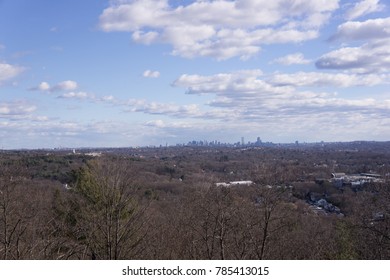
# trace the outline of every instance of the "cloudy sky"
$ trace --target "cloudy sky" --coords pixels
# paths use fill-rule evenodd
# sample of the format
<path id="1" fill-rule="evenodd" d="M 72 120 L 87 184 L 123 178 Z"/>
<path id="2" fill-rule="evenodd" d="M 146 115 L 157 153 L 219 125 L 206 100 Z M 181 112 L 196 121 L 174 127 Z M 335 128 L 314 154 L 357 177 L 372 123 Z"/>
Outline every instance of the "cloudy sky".
<path id="1" fill-rule="evenodd" d="M 390 3 L 385 0 L 123 0 L 0 0 L 0 148 L 109 147 L 137 146 L 184 143 L 193 140 L 237 142 L 244 136 L 246 141 L 255 141 L 259 136 L 263 141 L 282 142 L 348 141 L 353 140 L 390 140 Z"/>

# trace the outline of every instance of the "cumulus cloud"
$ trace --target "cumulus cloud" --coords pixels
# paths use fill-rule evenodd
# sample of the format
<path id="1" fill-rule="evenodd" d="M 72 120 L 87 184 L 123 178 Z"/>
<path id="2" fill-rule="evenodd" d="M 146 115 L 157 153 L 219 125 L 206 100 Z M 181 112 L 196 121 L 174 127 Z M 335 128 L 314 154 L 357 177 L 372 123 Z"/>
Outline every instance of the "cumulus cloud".
<path id="1" fill-rule="evenodd" d="M 54 92 L 59 91 L 68 91 L 77 89 L 78 86 L 76 82 L 71 80 L 66 80 L 68 81 L 64 81 L 56 85 L 51 88 L 50 87 L 50 91 Z"/>
<path id="2" fill-rule="evenodd" d="M 229 73 L 221 73 L 209 76 L 205 76 L 194 74 L 193 75 L 185 74 L 181 75 L 172 85 L 178 87 L 188 87 L 187 93 L 192 94 L 198 94 L 212 92 L 221 91 L 225 91 L 228 89 L 228 85 L 236 85 L 241 84 L 240 88 L 244 90 L 248 90 L 248 88 L 257 89 L 259 85 L 258 84 L 259 79 L 264 73 L 259 69 L 252 69 L 250 70 L 245 70 L 237 71 Z M 246 86 L 242 87 L 245 83 Z"/>
<path id="3" fill-rule="evenodd" d="M 0 85 L 5 82 L 17 76 L 23 72 L 24 70 L 24 68 L 22 67 L 0 62 Z"/>
<path id="4" fill-rule="evenodd" d="M 270 2 L 265 0 L 243 0 L 229 1 L 225 0 L 215 1 L 193 1 L 185 6 L 174 7 L 170 5 L 168 0 L 129 0 L 125 1 L 115 1 L 111 3 L 110 7 L 104 10 L 100 18 L 101 27 L 106 31 L 130 31 L 139 30 L 146 26 L 157 28 L 168 26 L 173 26 L 179 23 L 190 24 L 194 26 L 205 24 L 212 26 L 223 26 L 235 28 L 249 28 L 255 26 L 264 26 L 277 24 L 284 20 L 283 16 L 295 17 L 332 12 L 339 7 L 338 0 L 325 0 L 311 1 L 297 0 L 293 2 L 284 0 L 278 0 Z"/>
<path id="5" fill-rule="evenodd" d="M 125 111 L 130 112 L 139 112 L 147 114 L 156 115 L 164 115 L 176 117 L 190 118 L 199 117 L 201 113 L 199 106 L 195 104 L 185 105 L 179 105 L 166 103 L 150 102 L 143 100 L 136 99 L 132 99 L 122 104 L 126 107 Z"/>
<path id="6" fill-rule="evenodd" d="M 390 17 L 386 18 L 382 18 L 370 19 L 362 22 L 356 21 L 349 21 L 340 25 L 337 30 L 336 34 L 330 38 L 332 40 L 349 41 L 365 41 L 369 40 L 378 39 L 390 38 Z"/>
<path id="7" fill-rule="evenodd" d="M 357 3 L 349 10 L 347 12 L 345 16 L 347 20 L 353 20 L 360 17 L 371 13 L 380 11 L 384 9 L 384 5 L 380 4 L 380 0 L 362 0 Z"/>
<path id="8" fill-rule="evenodd" d="M 149 121 L 145 123 L 146 126 L 155 127 L 161 128 L 166 127 L 166 123 L 165 125 L 164 121 L 160 120 L 152 120 L 154 121 Z"/>
<path id="9" fill-rule="evenodd" d="M 358 98 L 351 100 L 344 98 L 333 92 L 327 92 L 326 88 L 364 87 L 387 84 L 389 80 L 389 75 L 380 73 L 376 74 L 341 73 L 303 72 L 288 74 L 279 73 L 267 74 L 258 69 L 252 69 L 226 73 L 220 73 L 213 75 L 184 74 L 171 84 L 174 86 L 184 88 L 187 94 L 204 95 L 212 97 L 202 105 L 194 104 L 181 105 L 172 103 L 161 103 L 138 99 L 120 100 L 110 96 L 99 98 L 87 93 L 74 91 L 65 93 L 58 97 L 62 98 L 86 100 L 93 102 L 106 102 L 122 108 L 125 112 L 164 116 L 182 120 L 193 119 L 208 122 L 213 120 L 217 122 L 242 123 L 272 122 L 276 119 L 295 119 L 298 123 L 307 118 L 315 117 L 324 114 L 335 114 L 355 113 L 366 118 L 373 115 L 385 114 L 390 108 L 390 100 L 376 100 L 372 98 Z M 173 128 L 174 123 L 158 120 L 145 123 L 145 126 L 163 129 Z"/>
<path id="10" fill-rule="evenodd" d="M 37 86 L 30 88 L 30 90 L 35 91 L 44 91 L 53 92 L 66 91 L 70 91 L 74 90 L 78 88 L 78 84 L 74 81 L 70 80 L 66 80 L 66 81 L 61 82 L 53 86 L 50 86 L 50 84 L 46 82 L 42 82 Z"/>
<path id="11" fill-rule="evenodd" d="M 266 0 L 247 0 L 193 1 L 186 5 L 174 6 L 167 0 L 130 0 L 126 1 L 111 1 L 109 7 L 104 10 L 100 16 L 100 26 L 105 32 L 120 31 L 131 32 L 134 41 L 142 44 L 165 43 L 173 46 L 172 54 L 186 57 L 209 56 L 222 60 L 237 56 L 246 59 L 257 54 L 261 49 L 261 45 L 279 43 L 295 43 L 317 38 L 319 29 L 327 22 L 331 13 L 339 7 L 339 0 L 323 0 L 313 1 L 297 0 L 293 1 L 279 0 L 270 1 Z"/>
<path id="12" fill-rule="evenodd" d="M 352 100 L 339 97 L 335 94 L 322 91 L 318 92 L 318 87 L 357 87 L 384 84 L 388 81 L 388 76 L 384 75 L 330 74 L 332 73 L 301 72 L 293 74 L 284 74 L 264 75 L 251 69 L 245 76 L 239 73 L 222 73 L 210 76 L 188 75 L 183 75 L 173 84 L 176 86 L 187 87 L 187 93 L 198 94 L 208 94 L 216 97 L 206 104 L 213 108 L 218 108 L 211 114 L 215 119 L 254 122 L 269 120 L 270 115 L 274 118 L 296 118 L 304 116 L 316 116 L 322 113 L 334 113 L 357 112 L 367 117 L 371 114 L 378 114 L 390 109 L 390 100 L 376 100 L 372 98 L 364 98 Z M 205 119 L 209 112 L 202 112 L 200 115 Z M 305 88 L 312 87 L 311 91 Z"/>
<path id="13" fill-rule="evenodd" d="M 371 19 L 364 21 L 349 21 L 338 26 L 337 31 L 330 39 L 332 41 L 339 41 L 343 43 L 342 47 L 338 49 L 325 54 L 318 59 L 316 63 L 317 68 L 322 69 L 348 70 L 360 73 L 379 72 L 388 72 L 390 69 L 390 53 L 389 49 L 390 39 L 390 17 L 386 18 L 381 18 Z M 356 42 L 363 42 L 361 46 L 356 46 Z"/>
<path id="14" fill-rule="evenodd" d="M 152 32 L 135 31 L 132 35 L 132 38 L 135 42 L 147 45 L 149 45 L 158 40 L 159 34 L 160 33 L 156 32 L 150 31 Z"/>
<path id="15" fill-rule="evenodd" d="M 160 72 L 158 71 L 147 70 L 143 72 L 143 77 L 148 78 L 158 78 L 160 76 Z"/>
<path id="16" fill-rule="evenodd" d="M 316 63 L 316 66 L 321 69 L 351 70 L 362 73 L 377 72 L 388 72 L 390 69 L 390 50 L 389 46 L 390 42 L 390 37 L 389 39 L 377 40 L 363 45 L 359 47 L 346 47 L 327 53 L 320 57 Z"/>
<path id="17" fill-rule="evenodd" d="M 341 87 L 343 88 L 361 86 L 373 86 L 382 84 L 386 84 L 390 82 L 390 77 L 387 75 L 378 75 L 374 74 L 366 75 L 339 73 L 335 74 L 331 73 L 311 72 L 298 72 L 291 74 L 277 74 L 272 76 L 268 81 L 272 84 L 278 86 L 310 87 Z"/>
<path id="18" fill-rule="evenodd" d="M 383 74 L 373 74 L 365 75 L 341 73 L 303 72 L 288 74 L 277 73 L 265 75 L 259 70 L 248 70 L 229 73 L 221 73 L 209 76 L 191 75 L 185 74 L 179 77 L 173 84 L 173 86 L 187 88 L 187 94 L 214 94 L 225 97 L 233 96 L 237 99 L 238 98 L 244 99 L 252 96 L 269 94 L 273 96 L 280 94 L 289 94 L 293 92 L 299 87 L 338 87 L 342 88 L 364 86 L 372 86 L 389 83 L 390 79 L 389 75 Z"/>
<path id="19" fill-rule="evenodd" d="M 49 117 L 45 116 L 33 116 L 31 119 L 32 121 L 37 122 L 46 122 L 50 120 Z"/>
<path id="20" fill-rule="evenodd" d="M 110 103 L 115 102 L 116 99 L 115 98 L 113 95 L 107 95 L 109 96 L 104 96 L 99 99 L 101 101 Z"/>
<path id="21" fill-rule="evenodd" d="M 311 61 L 304 58 L 304 55 L 301 53 L 293 53 L 295 54 L 290 54 L 286 56 L 282 57 L 279 58 L 274 60 L 274 63 L 276 63 L 284 65 L 303 64 L 307 64 L 311 63 Z"/>
<path id="22" fill-rule="evenodd" d="M 157 120 L 147 121 L 148 122 L 144 123 L 144 126 L 158 128 L 167 128 L 180 129 L 191 128 L 192 126 L 193 125 L 187 122 L 165 121 L 158 119 Z"/>
<path id="23" fill-rule="evenodd" d="M 50 90 L 50 85 L 46 82 L 41 82 L 39 86 L 38 84 L 38 87 L 36 87 L 37 90 L 42 91 L 46 91 Z"/>
<path id="24" fill-rule="evenodd" d="M 233 57 L 239 57 L 243 60 L 246 60 L 260 52 L 261 48 L 261 45 L 283 43 L 297 43 L 316 38 L 319 33 L 315 30 L 296 30 L 292 29 L 280 30 L 274 30 L 271 28 L 264 28 L 264 29 L 252 31 L 240 29 L 230 30 L 232 29 L 225 29 L 218 31 L 214 38 L 200 42 L 193 37 L 189 36 L 187 41 L 181 41 L 180 32 L 176 33 L 177 39 L 173 44 L 174 48 L 172 52 L 173 55 L 180 55 L 184 57 L 192 58 L 198 56 L 204 56 L 213 57 L 219 60 L 224 60 Z"/>
<path id="25" fill-rule="evenodd" d="M 68 92 L 63 94 L 62 94 L 58 96 L 58 98 L 73 99 L 85 100 L 86 99 L 95 99 L 95 96 L 91 94 L 84 92 Z"/>
<path id="26" fill-rule="evenodd" d="M 5 102 L 0 102 L 0 118 L 14 119 L 26 117 L 27 116 L 34 112 L 37 108 L 36 106 L 31 104 L 24 101 L 13 101 L 15 102 L 11 102 L 3 103 Z"/>

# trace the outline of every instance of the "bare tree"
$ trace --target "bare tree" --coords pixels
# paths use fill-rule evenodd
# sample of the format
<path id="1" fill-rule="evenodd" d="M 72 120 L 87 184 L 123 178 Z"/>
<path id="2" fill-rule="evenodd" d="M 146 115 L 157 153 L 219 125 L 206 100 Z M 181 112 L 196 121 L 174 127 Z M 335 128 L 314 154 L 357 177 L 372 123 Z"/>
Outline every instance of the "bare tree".
<path id="1" fill-rule="evenodd" d="M 32 246 L 32 242 L 28 240 L 27 233 L 30 227 L 31 221 L 35 214 L 29 206 L 29 203 L 26 196 L 26 191 L 22 187 L 23 177 L 20 169 L 14 166 L 1 166 L 0 169 L 0 246 L 0 252 L 2 259 L 25 259 L 30 246 Z"/>
<path id="2" fill-rule="evenodd" d="M 354 201 L 353 210 L 350 217 L 348 217 L 348 225 L 350 230 L 352 230 L 353 236 L 356 241 L 355 245 L 361 259 L 388 259 L 390 255 L 390 191 L 387 184 L 371 185 L 369 190 L 359 193 Z"/>
<path id="3" fill-rule="evenodd" d="M 286 209 L 287 205 L 285 202 L 285 196 L 288 192 L 288 189 L 283 187 L 271 187 L 257 186 L 254 192 L 255 208 L 253 213 L 255 222 L 255 226 L 251 238 L 254 245 L 254 250 L 256 258 L 261 259 L 266 259 L 271 257 L 271 241 L 274 242 L 278 240 L 282 235 L 283 229 L 289 226 L 291 221 L 289 218 L 290 215 L 288 210 Z"/>

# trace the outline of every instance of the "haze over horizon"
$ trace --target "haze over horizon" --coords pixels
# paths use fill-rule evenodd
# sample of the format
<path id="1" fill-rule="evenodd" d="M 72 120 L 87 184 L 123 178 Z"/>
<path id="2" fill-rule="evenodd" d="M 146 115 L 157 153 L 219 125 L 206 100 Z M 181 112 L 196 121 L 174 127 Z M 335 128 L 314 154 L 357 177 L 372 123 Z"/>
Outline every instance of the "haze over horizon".
<path id="1" fill-rule="evenodd" d="M 386 0 L 273 0 L 217 0 L 82 0 L 53 1 L 47 0 L 0 0 L 0 147 L 7 149 L 71 147 L 119 147 L 185 143 L 192 140 L 239 142 L 242 136 L 248 141 L 255 141 L 257 137 L 275 143 L 366 140 L 385 141 L 390 140 L 390 6 Z"/>

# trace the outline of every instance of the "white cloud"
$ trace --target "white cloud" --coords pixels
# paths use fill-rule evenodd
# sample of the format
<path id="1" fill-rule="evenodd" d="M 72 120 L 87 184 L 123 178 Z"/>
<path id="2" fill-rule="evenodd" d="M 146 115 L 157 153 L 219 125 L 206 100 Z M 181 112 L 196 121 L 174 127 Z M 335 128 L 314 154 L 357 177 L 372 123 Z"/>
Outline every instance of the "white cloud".
<path id="1" fill-rule="evenodd" d="M 156 127 L 161 128 L 166 127 L 166 123 L 165 125 L 164 121 L 160 120 L 152 120 L 154 121 L 149 121 L 144 124 L 147 126 Z"/>
<path id="2" fill-rule="evenodd" d="M 235 28 L 250 28 L 256 26 L 264 26 L 277 24 L 284 20 L 284 16 L 297 18 L 302 17 L 306 18 L 307 15 L 327 13 L 332 12 L 339 7 L 338 0 L 321 0 L 313 1 L 297 0 L 293 1 L 279 0 L 272 1 L 262 0 L 247 0 L 229 1 L 225 0 L 215 1 L 193 1 L 187 5 L 181 5 L 177 7 L 171 6 L 168 0 L 130 0 L 111 3 L 110 7 L 104 10 L 100 17 L 100 23 L 103 30 L 108 31 L 132 31 L 139 30 L 145 26 L 156 28 L 170 26 L 174 26 L 180 23 L 187 25 L 190 23 L 194 26 L 206 24 L 211 26 Z"/>
<path id="3" fill-rule="evenodd" d="M 370 43 L 367 43 L 359 47 L 345 47 L 328 53 L 319 58 L 315 65 L 319 68 L 324 69 L 351 70 L 362 73 L 377 72 L 390 72 L 390 38 L 388 39 L 380 40 L 376 40 Z"/>
<path id="4" fill-rule="evenodd" d="M 383 98 L 379 100 L 371 98 L 358 98 L 351 100 L 341 97 L 333 92 L 326 92 L 326 87 L 338 88 L 355 87 L 365 87 L 377 85 L 384 85 L 389 82 L 389 76 L 385 74 L 360 74 L 308 72 L 301 72 L 290 74 L 275 73 L 271 74 L 264 74 L 261 70 L 253 69 L 205 76 L 184 74 L 173 82 L 172 86 L 186 88 L 186 94 L 207 95 L 212 97 L 202 105 L 196 104 L 180 105 L 172 103 L 160 103 L 137 99 L 122 101 L 110 96 L 99 98 L 87 93 L 74 91 L 62 94 L 58 97 L 86 100 L 93 102 L 107 102 L 120 108 L 129 113 L 141 113 L 151 115 L 157 115 L 182 120 L 178 122 L 166 121 L 160 119 L 144 123 L 146 127 L 153 129 L 162 129 L 167 132 L 171 131 L 173 135 L 181 129 L 190 129 L 194 121 L 207 122 L 213 121 L 217 124 L 228 124 L 238 126 L 251 124 L 259 127 L 259 123 L 275 124 L 287 121 L 296 128 L 305 123 L 309 126 L 308 119 L 322 116 L 339 118 L 345 114 L 354 114 L 365 120 L 374 116 L 386 115 L 390 107 L 390 101 Z M 188 123 L 187 128 L 184 123 Z"/>
<path id="5" fill-rule="evenodd" d="M 51 92 L 68 91 L 72 91 L 78 88 L 78 84 L 74 81 L 70 80 L 66 80 L 66 81 L 61 82 L 53 86 L 50 86 L 49 83 L 45 82 L 42 82 L 37 86 L 30 88 L 30 90 L 35 91 L 46 91 Z"/>
<path id="6" fill-rule="evenodd" d="M 157 41 L 159 37 L 159 33 L 157 32 L 150 32 L 136 31 L 132 34 L 132 38 L 135 42 L 147 45 L 149 45 Z"/>
<path id="7" fill-rule="evenodd" d="M 362 16 L 372 13 L 380 11 L 384 9 L 384 5 L 379 4 L 380 0 L 361 0 L 361 1 L 357 3 L 349 10 L 348 11 L 345 16 L 347 20 L 353 20 Z"/>
<path id="8" fill-rule="evenodd" d="M 102 96 L 104 97 L 100 98 L 100 101 L 107 102 L 115 102 L 115 100 L 116 100 L 114 96 L 110 95 L 108 96 Z"/>
<path id="9" fill-rule="evenodd" d="M 336 34 L 331 38 L 332 40 L 349 41 L 365 41 L 369 40 L 378 39 L 390 38 L 390 17 L 386 18 L 382 18 L 370 19 L 362 22 L 356 21 L 349 21 L 340 25 L 337 30 Z"/>
<path id="10" fill-rule="evenodd" d="M 237 56 L 246 59 L 257 54 L 261 49 L 261 45 L 279 43 L 294 43 L 309 40 L 317 37 L 319 28 L 327 22 L 332 12 L 338 8 L 339 0 L 319 0 L 315 1 L 297 0 L 293 1 L 283 0 L 245 0 L 195 1 L 175 7 L 167 0 L 130 0 L 126 1 L 111 1 L 109 7 L 104 10 L 100 17 L 100 25 L 103 30 L 108 32 L 117 31 L 131 32 L 134 41 L 142 44 L 165 43 L 173 46 L 172 54 L 187 57 L 208 56 L 220 59 L 226 59 Z"/>
<path id="11" fill-rule="evenodd" d="M 24 70 L 24 68 L 22 67 L 0 62 L 0 85 L 5 82 L 17 76 L 23 72 Z"/>
<path id="12" fill-rule="evenodd" d="M 158 71 L 147 70 L 143 72 L 143 77 L 148 78 L 158 78 L 160 76 L 160 72 Z"/>
<path id="13" fill-rule="evenodd" d="M 37 90 L 44 91 L 48 91 L 50 89 L 50 85 L 46 82 L 41 82 L 39 86 L 38 85 Z"/>
<path id="14" fill-rule="evenodd" d="M 274 62 L 284 65 L 303 64 L 307 64 L 311 63 L 311 61 L 304 58 L 304 55 L 301 53 L 295 53 L 283 57 L 277 58 L 279 59 L 274 60 Z"/>
<path id="15" fill-rule="evenodd" d="M 32 121 L 39 122 L 46 122 L 50 120 L 49 117 L 45 116 L 34 116 L 30 119 L 32 119 Z"/>
<path id="16" fill-rule="evenodd" d="M 261 79 L 262 71 L 258 69 L 246 70 L 229 73 L 220 73 L 215 75 L 209 76 L 191 75 L 185 74 L 179 77 L 173 84 L 173 86 L 180 87 L 187 87 L 187 94 L 206 94 L 211 93 L 227 95 L 231 92 L 234 94 L 240 93 L 243 98 L 248 95 L 256 94 L 258 92 L 276 93 L 281 92 L 285 92 L 289 89 L 286 87 L 281 88 L 275 87 Z"/>
<path id="17" fill-rule="evenodd" d="M 300 90 L 299 87 L 312 87 L 316 89 L 320 87 L 356 87 L 377 85 L 388 83 L 389 77 L 385 75 L 331 74 L 330 73 L 302 72 L 290 74 L 263 75 L 252 70 L 244 76 L 238 73 L 222 73 L 212 76 L 182 75 L 173 85 L 187 88 L 187 93 L 216 95 L 214 99 L 206 104 L 212 108 L 218 109 L 198 113 L 198 117 L 205 119 L 209 117 L 221 120 L 232 120 L 236 122 L 245 121 L 249 123 L 289 118 L 297 119 L 312 117 L 327 113 L 335 114 L 356 112 L 367 118 L 375 114 L 380 114 L 390 109 L 390 100 L 376 100 L 372 98 L 364 98 L 351 100 L 339 97 L 334 93 Z"/>
<path id="18" fill-rule="evenodd" d="M 373 86 L 383 84 L 388 84 L 390 81 L 390 77 L 387 75 L 379 75 L 375 74 L 365 75 L 354 74 L 338 73 L 334 74 L 332 73 L 310 72 L 299 72 L 291 74 L 277 74 L 272 76 L 268 81 L 272 84 L 277 86 L 281 86 L 308 87 L 340 87 L 344 88 L 348 87 L 367 86 Z"/>
<path id="19" fill-rule="evenodd" d="M 372 86 L 384 84 L 388 84 L 390 81 L 389 75 L 383 74 L 372 74 L 366 75 L 339 73 L 303 72 L 288 74 L 277 73 L 269 75 L 265 75 L 259 70 L 248 70 L 229 73 L 222 73 L 210 76 L 191 75 L 185 74 L 179 77 L 173 84 L 173 86 L 186 88 L 188 94 L 215 94 L 219 96 L 228 97 L 232 96 L 243 99 L 255 96 L 263 95 L 269 95 L 273 96 L 293 93 L 297 87 L 337 87 L 344 88 L 351 87 Z"/>
<path id="20" fill-rule="evenodd" d="M 64 81 L 54 86 L 49 90 L 53 92 L 60 91 L 69 91 L 77 89 L 78 86 L 76 82 L 71 80 L 66 80 L 68 81 Z"/>
<path id="21" fill-rule="evenodd" d="M 292 43 L 298 43 L 318 37 L 318 32 L 314 30 L 302 30 L 288 29 L 276 30 L 269 28 L 266 28 L 253 31 L 241 29 L 220 29 L 212 39 L 200 41 L 196 40 L 196 37 L 186 36 L 187 40 L 181 41 L 180 31 L 171 36 L 177 39 L 173 42 L 174 49 L 172 52 L 173 55 L 180 55 L 184 57 L 191 58 L 202 56 L 214 57 L 218 60 L 223 60 L 235 57 L 239 57 L 244 60 L 245 60 L 259 53 L 261 49 L 261 45 L 269 44 Z"/>
<path id="22" fill-rule="evenodd" d="M 34 112 L 37 108 L 36 106 L 28 103 L 24 101 L 15 101 L 13 102 L 6 102 L 8 103 L 1 102 L 0 105 L 0 118 L 12 119 L 16 119 L 23 118 L 29 115 Z"/>
<path id="23" fill-rule="evenodd" d="M 388 72 L 390 69 L 390 52 L 389 48 L 390 40 L 390 17 L 386 18 L 382 18 L 370 19 L 362 22 L 356 21 L 349 21 L 338 26 L 336 34 L 330 38 L 333 41 L 340 41 L 344 44 L 340 49 L 329 52 L 320 57 L 316 63 L 317 68 L 324 69 L 349 70 L 360 73 L 377 72 Z M 356 46 L 357 41 L 365 42 L 360 46 Z"/>
<path id="24" fill-rule="evenodd" d="M 133 99 L 121 104 L 126 107 L 125 111 L 130 112 L 139 112 L 147 114 L 156 115 L 164 115 L 176 117 L 187 118 L 195 118 L 201 116 L 201 112 L 199 106 L 195 104 L 185 105 L 179 105 L 166 103 L 150 102 L 145 100 Z"/>
<path id="25" fill-rule="evenodd" d="M 78 99 L 82 100 L 89 99 L 94 100 L 95 98 L 95 96 L 91 94 L 84 92 L 69 92 L 62 94 L 59 96 L 58 96 L 59 98 L 72 99 Z"/>
<path id="26" fill-rule="evenodd" d="M 184 129 L 191 128 L 193 125 L 187 122 L 163 121 L 164 120 L 157 119 L 159 120 L 146 121 L 148 122 L 144 123 L 144 126 L 149 127 L 157 128 L 174 129 Z"/>

